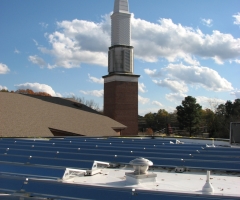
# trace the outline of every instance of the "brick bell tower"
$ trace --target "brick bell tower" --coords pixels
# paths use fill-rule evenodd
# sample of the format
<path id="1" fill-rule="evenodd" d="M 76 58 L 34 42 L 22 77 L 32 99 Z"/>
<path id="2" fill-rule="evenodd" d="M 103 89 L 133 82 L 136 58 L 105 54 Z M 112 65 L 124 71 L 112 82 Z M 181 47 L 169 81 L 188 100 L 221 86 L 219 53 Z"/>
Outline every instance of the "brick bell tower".
<path id="1" fill-rule="evenodd" d="M 138 135 L 138 79 L 140 76 L 134 74 L 134 59 L 133 46 L 131 46 L 131 14 L 129 13 L 129 9 L 128 0 L 115 0 L 114 7 L 114 11 L 111 17 L 111 47 L 109 47 L 108 56 L 108 75 L 103 76 L 104 82 L 104 114 L 109 117 L 127 126 L 127 128 L 121 132 L 121 135 Z"/>

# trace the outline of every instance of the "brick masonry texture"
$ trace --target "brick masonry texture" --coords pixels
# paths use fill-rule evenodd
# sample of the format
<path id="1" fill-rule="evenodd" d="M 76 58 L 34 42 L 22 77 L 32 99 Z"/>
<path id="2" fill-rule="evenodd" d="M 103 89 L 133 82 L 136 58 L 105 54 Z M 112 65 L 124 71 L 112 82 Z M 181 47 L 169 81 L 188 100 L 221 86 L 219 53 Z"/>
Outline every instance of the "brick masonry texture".
<path id="1" fill-rule="evenodd" d="M 138 133 L 138 83 L 136 82 L 112 81 L 114 82 L 109 82 L 104 84 L 104 114 L 109 117 L 127 126 L 127 129 L 123 130 L 120 135 L 137 135 Z"/>

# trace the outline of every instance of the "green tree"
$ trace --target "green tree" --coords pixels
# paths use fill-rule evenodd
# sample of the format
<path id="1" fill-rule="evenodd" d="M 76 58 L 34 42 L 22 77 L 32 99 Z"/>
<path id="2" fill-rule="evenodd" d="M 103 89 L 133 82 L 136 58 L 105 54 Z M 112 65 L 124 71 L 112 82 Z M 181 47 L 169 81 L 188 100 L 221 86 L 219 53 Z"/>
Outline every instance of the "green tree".
<path id="1" fill-rule="evenodd" d="M 152 128 L 155 131 L 162 129 L 166 127 L 166 123 L 168 122 L 169 114 L 165 109 L 161 109 L 156 113 L 151 113 L 151 112 L 146 114 L 144 117 L 146 121 L 147 126 L 148 128 Z"/>
<path id="2" fill-rule="evenodd" d="M 240 99 L 235 99 L 235 101 L 234 102 L 230 101 L 228 101 L 224 104 L 220 104 L 217 108 L 217 109 L 215 113 L 217 120 L 217 133 L 213 135 L 216 137 L 227 138 L 229 138 L 229 128 L 230 122 L 235 122 L 240 120 Z"/>
<path id="3" fill-rule="evenodd" d="M 177 118 L 179 122 L 182 126 L 187 128 L 190 134 L 190 138 L 191 137 L 193 132 L 194 132 L 194 127 L 196 130 L 197 125 L 199 124 L 201 115 L 201 111 L 202 107 L 197 103 L 195 98 L 190 96 L 185 97 L 185 100 L 182 101 L 182 105 L 176 107 L 177 111 Z"/>
<path id="4" fill-rule="evenodd" d="M 155 127 L 155 121 L 156 121 L 155 117 L 156 113 L 150 113 L 152 112 L 148 113 L 144 116 L 144 117 L 146 121 L 147 127 L 147 128 L 151 128 Z"/>
<path id="5" fill-rule="evenodd" d="M 227 101 L 225 104 L 225 109 L 226 113 L 225 117 L 226 115 L 226 118 L 230 118 L 233 113 L 233 103 L 231 101 Z"/>
<path id="6" fill-rule="evenodd" d="M 201 117 L 201 126 L 204 127 L 205 131 L 206 131 L 210 134 L 209 136 L 211 137 L 216 133 L 217 129 L 217 122 L 215 113 L 210 109 L 207 108 L 201 111 L 202 112 Z"/>
<path id="7" fill-rule="evenodd" d="M 234 103 L 233 104 L 233 112 L 232 113 L 235 119 L 235 121 L 239 121 L 240 119 L 240 99 L 235 99 Z"/>
<path id="8" fill-rule="evenodd" d="M 156 125 L 158 130 L 165 128 L 166 128 L 166 126 L 169 120 L 169 114 L 165 109 L 161 109 L 157 112 L 156 117 L 156 123 L 157 123 Z"/>
<path id="9" fill-rule="evenodd" d="M 10 92 L 6 89 L 1 89 L 0 92 Z"/>

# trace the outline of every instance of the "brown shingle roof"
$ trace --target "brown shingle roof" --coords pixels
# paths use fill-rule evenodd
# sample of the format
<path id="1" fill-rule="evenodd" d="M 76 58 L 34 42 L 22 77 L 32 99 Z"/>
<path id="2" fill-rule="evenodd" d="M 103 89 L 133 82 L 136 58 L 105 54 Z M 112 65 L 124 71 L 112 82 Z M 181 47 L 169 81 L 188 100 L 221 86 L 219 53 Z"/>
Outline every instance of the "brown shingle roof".
<path id="1" fill-rule="evenodd" d="M 55 97 L 49 97 L 33 96 L 11 93 L 0 92 L 0 137 L 49 137 L 53 136 L 49 128 L 55 129 L 87 136 L 115 136 L 118 134 L 112 129 L 123 129 L 127 127 L 109 118 L 98 113 L 90 108 L 83 106 L 81 108 L 74 106 L 72 100 Z"/>

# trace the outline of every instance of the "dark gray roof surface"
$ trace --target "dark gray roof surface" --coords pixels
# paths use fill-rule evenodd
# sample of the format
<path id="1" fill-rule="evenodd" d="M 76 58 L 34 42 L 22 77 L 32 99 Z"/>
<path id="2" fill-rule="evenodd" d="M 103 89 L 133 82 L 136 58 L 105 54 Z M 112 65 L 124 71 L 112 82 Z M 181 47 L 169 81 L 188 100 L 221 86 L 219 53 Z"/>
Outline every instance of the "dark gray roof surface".
<path id="1" fill-rule="evenodd" d="M 108 117 L 104 116 L 85 106 L 74 106 L 74 100 L 66 99 L 55 97 L 48 97 L 34 96 L 11 93 L 0 92 L 0 137 L 49 137 L 53 136 L 49 128 L 60 130 L 87 136 L 115 136 L 118 134 L 112 129 L 123 129 L 127 127 L 115 121 Z"/>

